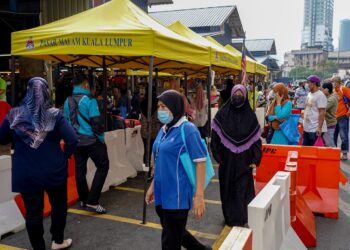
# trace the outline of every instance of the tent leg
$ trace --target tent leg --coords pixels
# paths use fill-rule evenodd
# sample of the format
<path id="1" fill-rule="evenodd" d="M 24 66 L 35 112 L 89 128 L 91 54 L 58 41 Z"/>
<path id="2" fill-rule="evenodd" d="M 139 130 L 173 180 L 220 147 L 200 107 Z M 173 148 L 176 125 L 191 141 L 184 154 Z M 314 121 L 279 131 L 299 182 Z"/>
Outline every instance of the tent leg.
<path id="1" fill-rule="evenodd" d="M 105 130 L 106 132 L 108 127 L 107 120 L 107 72 L 105 56 L 103 56 L 103 90 L 103 113 L 105 125 Z"/>
<path id="2" fill-rule="evenodd" d="M 148 92 L 148 105 L 147 116 L 148 134 L 147 138 L 146 157 L 146 165 L 150 172 L 150 155 L 149 153 L 151 149 L 151 127 L 151 120 L 152 112 L 151 114 L 152 106 L 152 95 L 153 79 L 153 75 L 154 57 L 152 56 L 150 58 L 149 67 L 149 71 Z M 145 201 L 146 194 L 148 185 L 147 180 L 148 182 L 148 172 L 144 171 L 144 186 L 143 213 L 143 217 L 142 224 L 146 224 L 146 215 L 147 205 Z"/>
<path id="3" fill-rule="evenodd" d="M 13 56 L 11 56 L 11 104 L 13 108 L 15 105 L 15 99 L 16 101 L 15 95 L 16 97 L 15 88 L 16 90 L 15 86 L 16 82 L 15 69 L 15 57 Z"/>
<path id="4" fill-rule="evenodd" d="M 208 143 L 209 143 L 211 136 L 211 83 L 212 81 L 211 66 L 209 66 L 208 69 L 207 87 L 207 91 L 208 107 L 208 132 L 209 130 L 208 137 Z M 209 151 L 209 147 L 210 148 L 208 144 L 208 149 Z"/>
<path id="5" fill-rule="evenodd" d="M 184 81 L 185 91 L 185 95 L 187 99 L 188 95 L 188 78 L 187 73 L 186 71 L 184 75 L 184 79 L 185 83 Z"/>
<path id="6" fill-rule="evenodd" d="M 255 89 L 256 85 L 256 74 L 254 74 L 253 81 L 253 109 L 254 113 L 256 110 L 256 99 L 255 101 L 256 96 L 255 91 L 256 93 Z"/>

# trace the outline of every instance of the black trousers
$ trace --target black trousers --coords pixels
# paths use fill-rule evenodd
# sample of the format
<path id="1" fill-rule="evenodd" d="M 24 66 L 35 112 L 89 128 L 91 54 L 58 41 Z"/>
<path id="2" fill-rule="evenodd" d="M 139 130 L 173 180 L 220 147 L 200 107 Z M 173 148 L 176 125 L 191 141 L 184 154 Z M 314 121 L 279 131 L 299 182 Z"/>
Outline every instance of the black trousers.
<path id="1" fill-rule="evenodd" d="M 189 210 L 185 209 L 186 210 L 170 210 L 164 209 L 160 206 L 156 206 L 156 211 L 160 219 L 161 224 L 163 228 L 162 233 L 161 240 L 162 246 L 162 250 L 181 250 L 182 245 L 185 249 L 194 250 L 202 250 L 207 248 L 202 244 L 186 230 L 186 226 L 188 214 Z"/>
<path id="2" fill-rule="evenodd" d="M 79 200 L 87 204 L 92 205 L 98 205 L 101 192 L 107 176 L 109 168 L 109 161 L 106 144 L 104 144 L 98 141 L 92 145 L 86 146 L 81 146 L 77 147 L 75 154 L 76 168 L 76 182 Z M 87 162 L 90 157 L 97 168 L 94 176 L 90 191 L 89 191 L 86 178 L 87 170 Z"/>
<path id="3" fill-rule="evenodd" d="M 66 223 L 67 211 L 67 184 L 66 182 L 61 185 L 56 187 L 36 192 L 25 193 L 21 193 L 25 206 L 26 210 L 26 214 L 25 218 L 28 235 L 32 246 L 34 250 L 45 250 L 45 242 L 43 236 L 44 232 L 43 223 L 44 195 L 44 191 L 46 191 L 48 195 L 50 203 L 52 207 L 51 214 L 51 226 L 50 231 L 52 236 L 52 240 L 59 244 L 63 242 L 64 236 L 64 231 Z"/>

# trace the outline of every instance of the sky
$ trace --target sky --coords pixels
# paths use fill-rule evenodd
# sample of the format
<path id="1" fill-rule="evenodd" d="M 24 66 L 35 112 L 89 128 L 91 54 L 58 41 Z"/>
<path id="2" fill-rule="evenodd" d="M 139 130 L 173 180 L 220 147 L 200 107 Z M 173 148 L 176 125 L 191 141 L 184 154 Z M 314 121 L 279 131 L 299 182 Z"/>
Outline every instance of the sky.
<path id="1" fill-rule="evenodd" d="M 301 39 L 301 33 L 303 26 L 304 0 L 173 0 L 174 4 L 170 5 L 165 5 L 155 6 L 149 9 L 149 11 L 158 11 L 165 10 L 195 8 L 217 6 L 236 5 L 240 16 L 243 27 L 246 32 L 247 39 L 271 38 L 275 38 L 278 56 L 283 64 L 283 57 L 284 53 L 296 49 L 300 49 Z M 350 0 L 334 0 L 333 40 L 333 44 L 337 49 L 338 45 L 339 24 L 341 19 L 350 19 Z"/>

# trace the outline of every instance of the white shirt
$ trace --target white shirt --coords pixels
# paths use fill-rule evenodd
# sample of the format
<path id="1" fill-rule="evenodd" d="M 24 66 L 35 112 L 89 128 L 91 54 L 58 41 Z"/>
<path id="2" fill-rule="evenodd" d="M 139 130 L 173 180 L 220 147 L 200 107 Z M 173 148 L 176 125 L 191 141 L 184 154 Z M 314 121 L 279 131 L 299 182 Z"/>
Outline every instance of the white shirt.
<path id="1" fill-rule="evenodd" d="M 326 108 L 327 106 L 327 99 L 323 92 L 319 90 L 313 93 L 309 93 L 306 100 L 306 104 L 304 114 L 304 119 L 303 123 L 304 131 L 307 132 L 314 132 L 318 129 L 319 123 L 319 109 L 322 108 Z M 323 124 L 322 128 L 322 132 L 326 132 L 327 128 L 326 121 L 324 121 Z"/>
<path id="2" fill-rule="evenodd" d="M 306 99 L 308 94 L 307 90 L 302 87 L 298 87 L 295 93 L 295 98 L 297 98 L 296 102 L 297 108 L 302 109 L 304 109 L 306 104 Z"/>

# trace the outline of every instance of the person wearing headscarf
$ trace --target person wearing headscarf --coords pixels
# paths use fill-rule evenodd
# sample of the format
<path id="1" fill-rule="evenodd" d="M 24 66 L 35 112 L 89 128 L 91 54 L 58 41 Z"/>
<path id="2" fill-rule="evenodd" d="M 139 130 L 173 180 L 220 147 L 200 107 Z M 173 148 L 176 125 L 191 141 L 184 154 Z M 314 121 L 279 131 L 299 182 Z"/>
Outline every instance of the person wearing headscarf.
<path id="1" fill-rule="evenodd" d="M 52 249 L 63 249 L 69 247 L 72 243 L 72 239 L 64 239 L 64 230 L 66 222 L 67 212 L 67 191 L 68 159 L 74 151 L 77 144 L 77 136 L 73 129 L 57 109 L 52 106 L 47 81 L 39 77 L 34 77 L 28 83 L 27 92 L 25 97 L 20 106 L 11 110 L 3 122 L 0 127 L 0 143 L 7 143 L 13 140 L 15 145 L 12 166 L 12 191 L 21 193 L 26 210 L 26 226 L 29 238 L 33 249 L 38 250 L 44 250 L 45 248 L 43 221 L 44 191 L 47 193 L 52 207 L 51 218 Z M 62 150 L 60 146 L 60 141 L 64 139 L 64 149 Z"/>
<path id="2" fill-rule="evenodd" d="M 159 96 L 157 116 L 160 122 L 165 125 L 160 130 L 153 146 L 153 151 L 155 166 L 155 171 L 154 178 L 146 194 L 145 200 L 147 204 L 154 202 L 163 229 L 162 234 L 162 249 L 180 250 L 182 246 L 187 249 L 212 249 L 203 245 L 186 230 L 186 226 L 188 214 L 191 208 L 197 218 L 201 218 L 205 213 L 204 196 L 205 166 L 207 153 L 204 145 L 202 144 L 199 132 L 195 125 L 187 121 L 185 114 L 185 109 L 182 95 L 178 92 L 174 90 L 168 90 Z M 191 184 L 179 157 L 186 149 L 181 133 L 182 127 L 185 134 L 185 138 L 189 156 L 196 165 L 196 170 L 197 180 L 195 193 L 193 193 Z"/>
<path id="3" fill-rule="evenodd" d="M 233 87 L 231 98 L 217 113 L 212 123 L 212 136 L 211 147 L 213 156 L 219 164 L 219 170 L 220 192 L 223 213 L 226 225 L 231 226 L 245 226 L 248 221 L 247 210 L 248 205 L 253 199 L 255 195 L 253 175 L 252 172 L 260 163 L 262 155 L 262 143 L 260 139 L 261 131 L 256 115 L 252 110 L 248 101 L 246 88 L 243 85 L 239 84 Z"/>
<path id="4" fill-rule="evenodd" d="M 327 126 L 327 131 L 323 135 L 325 146 L 330 147 L 335 147 L 334 138 L 334 134 L 337 122 L 336 115 L 336 113 L 338 105 L 338 99 L 337 95 L 333 92 L 333 86 L 331 81 L 327 80 L 325 80 L 325 81 L 322 85 L 322 90 L 325 95 L 327 98 L 327 105 L 326 110 L 325 119 Z"/>
<path id="5" fill-rule="evenodd" d="M 232 79 L 228 78 L 226 81 L 226 88 L 220 92 L 220 96 L 222 100 L 222 103 L 225 104 L 230 98 L 232 89 L 234 85 L 234 83 Z"/>
<path id="6" fill-rule="evenodd" d="M 289 143 L 287 138 L 280 129 L 279 126 L 282 122 L 290 117 L 292 110 L 292 103 L 289 99 L 288 90 L 283 83 L 277 83 L 273 88 L 274 93 L 275 97 L 274 99 L 270 104 L 269 108 L 267 112 L 267 119 L 269 123 L 274 131 L 272 139 L 270 144 L 275 144 L 288 145 Z"/>
<path id="7" fill-rule="evenodd" d="M 208 123 L 207 125 L 208 119 L 208 100 L 201 84 L 197 86 L 196 94 L 192 101 L 192 107 L 195 111 L 196 114 L 194 120 L 192 121 L 197 127 L 200 133 L 202 138 L 204 139 L 209 136 L 208 135 Z"/>

